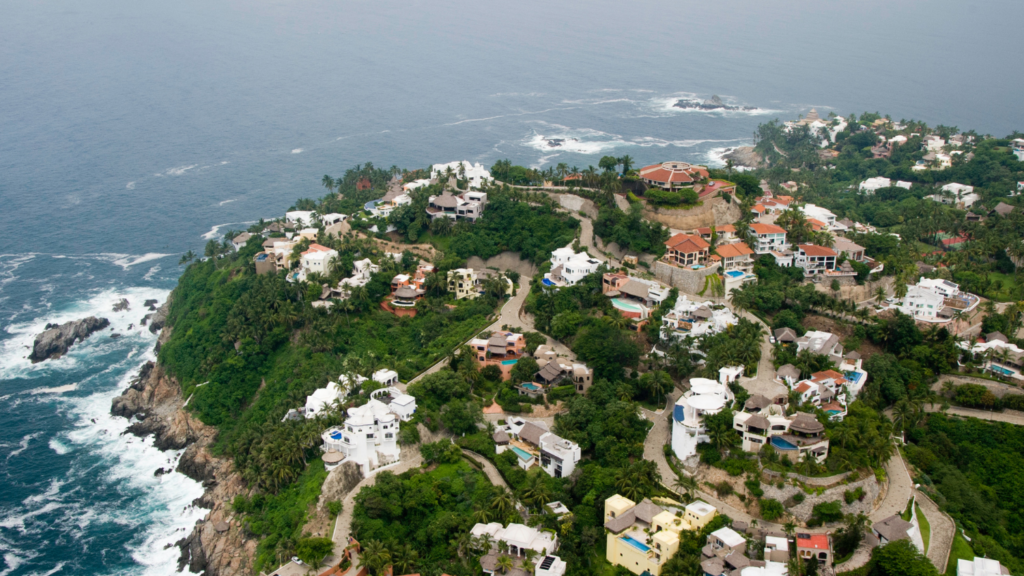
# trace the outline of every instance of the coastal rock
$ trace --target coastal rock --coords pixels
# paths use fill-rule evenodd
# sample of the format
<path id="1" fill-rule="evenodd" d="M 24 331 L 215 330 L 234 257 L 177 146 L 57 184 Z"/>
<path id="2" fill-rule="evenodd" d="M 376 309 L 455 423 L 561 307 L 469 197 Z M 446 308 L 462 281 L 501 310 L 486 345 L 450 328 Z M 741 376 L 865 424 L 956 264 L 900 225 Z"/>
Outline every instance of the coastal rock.
<path id="1" fill-rule="evenodd" d="M 732 160 L 735 166 L 740 166 L 752 168 L 763 167 L 763 161 L 760 155 L 754 151 L 753 146 L 743 146 L 732 149 L 722 156 L 723 160 Z"/>
<path id="2" fill-rule="evenodd" d="M 150 309 L 151 311 L 156 309 L 156 305 L 159 301 L 155 299 L 147 299 L 146 301 L 145 299 L 143 306 Z"/>
<path id="3" fill-rule="evenodd" d="M 714 95 L 709 99 L 702 101 L 690 99 L 679 99 L 673 106 L 677 108 L 686 109 L 693 109 L 705 111 L 718 111 L 722 110 L 733 111 L 746 111 L 757 110 L 753 107 L 739 106 L 725 104 L 718 95 Z"/>
<path id="4" fill-rule="evenodd" d="M 109 326 L 109 321 L 104 318 L 89 317 L 80 320 L 68 322 L 59 326 L 47 325 L 52 326 L 35 337 L 33 348 L 29 358 L 35 364 L 48 359 L 56 359 L 65 354 L 72 345 L 87 338 L 95 332 Z"/>
<path id="5" fill-rule="evenodd" d="M 127 299 L 121 298 L 113 307 L 113 312 L 118 312 L 125 311 L 129 309 L 129 303 Z"/>
<path id="6" fill-rule="evenodd" d="M 168 300 L 153 313 L 147 316 L 149 319 L 149 329 L 152 334 L 157 334 L 165 325 L 171 299 L 169 297 Z"/>

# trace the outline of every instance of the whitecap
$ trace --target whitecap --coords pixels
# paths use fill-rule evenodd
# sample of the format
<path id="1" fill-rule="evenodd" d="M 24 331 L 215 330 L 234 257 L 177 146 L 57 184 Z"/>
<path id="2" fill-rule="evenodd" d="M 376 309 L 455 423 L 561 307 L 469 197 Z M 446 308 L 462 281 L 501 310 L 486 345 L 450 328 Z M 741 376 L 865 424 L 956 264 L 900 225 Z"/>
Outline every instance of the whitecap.
<path id="1" fill-rule="evenodd" d="M 130 190 L 134 190 L 136 182 L 134 181 L 133 181 L 126 184 L 126 189 Z"/>
<path id="2" fill-rule="evenodd" d="M 185 165 L 173 168 L 169 168 L 164 172 L 153 175 L 157 177 L 170 176 L 180 176 L 184 174 L 188 171 L 196 168 L 199 164 L 194 164 L 190 165 Z"/>
<path id="3" fill-rule="evenodd" d="M 27 254 L 0 254 L 0 292 L 5 285 L 18 279 L 16 272 L 21 266 L 35 258 L 35 253 Z"/>
<path id="4" fill-rule="evenodd" d="M 147 281 L 152 280 L 155 274 L 161 270 L 160 264 L 155 266 L 151 267 L 149 271 L 143 276 L 143 280 Z"/>
<path id="5" fill-rule="evenodd" d="M 154 260 L 172 256 L 172 254 L 158 253 L 147 253 L 140 256 L 130 255 L 126 255 L 113 261 L 113 263 L 120 266 L 126 270 L 132 266 Z"/>
<path id="6" fill-rule="evenodd" d="M 202 239 L 207 240 L 215 239 L 219 237 L 219 230 L 226 227 L 234 225 L 251 225 L 257 221 L 247 221 L 245 222 L 232 222 L 214 225 L 210 230 L 201 236 Z"/>
<path id="7" fill-rule="evenodd" d="M 51 449 L 58 455 L 65 455 L 69 453 L 72 449 L 62 443 L 56 438 L 51 438 L 48 444 Z"/>
<path id="8" fill-rule="evenodd" d="M 56 564 L 55 567 L 48 571 L 44 572 L 33 572 L 26 575 L 27 576 L 52 576 L 62 571 L 63 567 L 67 564 L 62 561 Z"/>
<path id="9" fill-rule="evenodd" d="M 303 152 L 305 150 L 302 148 L 296 148 L 291 151 L 292 154 L 299 154 Z"/>
<path id="10" fill-rule="evenodd" d="M 53 387 L 47 387 L 37 388 L 29 391 L 30 394 L 40 395 L 43 394 L 58 394 L 66 392 L 74 391 L 78 389 L 78 383 L 74 383 L 66 385 Z M 2 400 L 7 397 L 2 397 L 0 400 Z"/>
<path id="11" fill-rule="evenodd" d="M 222 201 L 218 203 L 218 206 L 222 206 L 228 203 L 234 202 L 238 200 L 237 198 L 233 198 L 235 199 L 230 199 Z"/>
<path id="12" fill-rule="evenodd" d="M 16 570 L 25 562 L 33 558 L 37 557 L 39 553 L 31 551 L 15 550 L 5 551 L 3 556 L 7 569 L 0 571 L 0 576 L 7 576 Z"/>
<path id="13" fill-rule="evenodd" d="M 29 445 L 32 440 L 41 435 L 41 432 L 25 435 L 18 444 L 19 448 L 12 451 L 6 456 L 6 460 L 10 460 L 11 458 L 20 454 L 27 450 Z"/>

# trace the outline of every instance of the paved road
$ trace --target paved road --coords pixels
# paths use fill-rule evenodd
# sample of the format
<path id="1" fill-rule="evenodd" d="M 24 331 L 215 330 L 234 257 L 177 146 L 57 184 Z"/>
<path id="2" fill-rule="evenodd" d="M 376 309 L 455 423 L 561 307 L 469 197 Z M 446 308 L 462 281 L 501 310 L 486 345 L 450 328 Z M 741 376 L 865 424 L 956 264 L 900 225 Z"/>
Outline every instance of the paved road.
<path id="1" fill-rule="evenodd" d="M 484 466 L 484 472 L 492 484 L 492 485 L 499 486 L 509 489 L 509 487 L 499 472 L 490 460 L 483 456 L 467 450 L 462 449 L 463 454 Z"/>
<path id="2" fill-rule="evenodd" d="M 947 563 L 955 532 L 955 525 L 951 518 L 940 510 L 938 506 L 926 495 L 915 490 L 917 501 L 930 526 L 930 535 L 928 549 L 926 554 L 940 574 L 945 573 Z"/>
<path id="3" fill-rule="evenodd" d="M 1001 398 L 1008 393 L 1015 394 L 1022 394 L 1024 391 L 1020 387 L 975 377 L 954 375 L 942 375 L 937 382 L 932 385 L 931 390 L 941 393 L 944 382 L 951 381 L 957 385 L 966 384 L 976 384 L 984 386 L 990 390 L 994 395 Z"/>
<path id="4" fill-rule="evenodd" d="M 873 523 L 883 520 L 895 514 L 901 513 L 905 510 L 914 490 L 912 481 L 907 467 L 898 451 L 886 464 L 886 475 L 888 479 L 888 486 L 882 502 L 869 515 L 869 519 Z"/>
<path id="5" fill-rule="evenodd" d="M 739 315 L 759 325 L 766 331 L 761 346 L 761 356 L 759 361 L 757 374 L 753 378 L 741 377 L 740 385 L 752 394 L 760 394 L 769 398 L 779 394 L 788 394 L 788 387 L 775 381 L 775 369 L 773 363 L 773 346 L 769 339 L 771 335 L 771 328 L 763 323 L 760 319 L 746 311 L 738 308 L 733 310 Z"/>
<path id="6" fill-rule="evenodd" d="M 971 417 L 989 421 L 1009 423 L 1015 425 L 1024 426 L 1024 412 L 1012 410 L 1005 410 L 1002 412 L 995 412 L 983 410 L 958 407 L 953 406 L 944 411 L 945 413 L 964 417 Z M 925 404 L 924 409 L 929 412 L 938 412 L 942 411 L 940 405 L 930 404 Z"/>

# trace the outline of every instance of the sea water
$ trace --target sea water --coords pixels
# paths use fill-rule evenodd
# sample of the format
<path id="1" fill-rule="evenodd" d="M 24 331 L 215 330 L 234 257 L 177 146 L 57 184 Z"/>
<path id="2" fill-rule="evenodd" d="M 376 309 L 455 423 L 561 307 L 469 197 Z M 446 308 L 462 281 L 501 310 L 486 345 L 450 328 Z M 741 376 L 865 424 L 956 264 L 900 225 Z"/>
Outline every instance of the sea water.
<path id="1" fill-rule="evenodd" d="M 1002 136 L 1024 125 L 1016 24 L 1024 19 L 1024 4 L 1010 0 L 975 3 L 911 0 L 748 2 L 591 2 L 349 1 L 187 0 L 159 3 L 124 0 L 7 2 L 0 13 L 0 402 L 0 575 L 173 573 L 178 550 L 167 546 L 187 534 L 203 511 L 190 507 L 202 488 L 178 473 L 155 476 L 157 468 L 172 468 L 179 457 L 123 432 L 130 422 L 109 416 L 110 403 L 152 355 L 156 336 L 140 326 L 146 299 L 164 300 L 180 273 L 178 256 L 256 220 L 281 216 L 297 197 L 321 197 L 323 173 L 336 176 L 357 163 L 416 168 L 460 159 L 489 165 L 499 158 L 538 168 L 596 166 L 602 155 L 631 155 L 637 166 L 671 159 L 720 165 L 725 149 L 751 143 L 757 124 L 774 118 L 793 119 L 815 107 L 822 116 L 877 111 Z M 112 325 L 57 360 L 31 365 L 26 358 L 33 338 L 45 325 L 93 315 L 110 318 Z M 749 110 L 723 113 L 674 108 L 680 98 L 705 99 L 714 95 Z M 129 311 L 111 312 L 120 297 L 130 300 Z"/>

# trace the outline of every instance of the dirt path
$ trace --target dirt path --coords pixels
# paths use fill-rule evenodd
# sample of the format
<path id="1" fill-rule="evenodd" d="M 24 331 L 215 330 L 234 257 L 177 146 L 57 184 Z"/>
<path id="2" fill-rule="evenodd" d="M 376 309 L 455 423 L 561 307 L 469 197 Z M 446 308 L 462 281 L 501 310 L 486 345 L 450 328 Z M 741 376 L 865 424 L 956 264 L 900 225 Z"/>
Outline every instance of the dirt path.
<path id="1" fill-rule="evenodd" d="M 930 535 L 927 555 L 940 574 L 945 573 L 947 563 L 955 533 L 955 525 L 951 518 L 940 510 L 938 506 L 926 495 L 918 491 L 914 491 L 918 503 L 930 526 Z"/>

